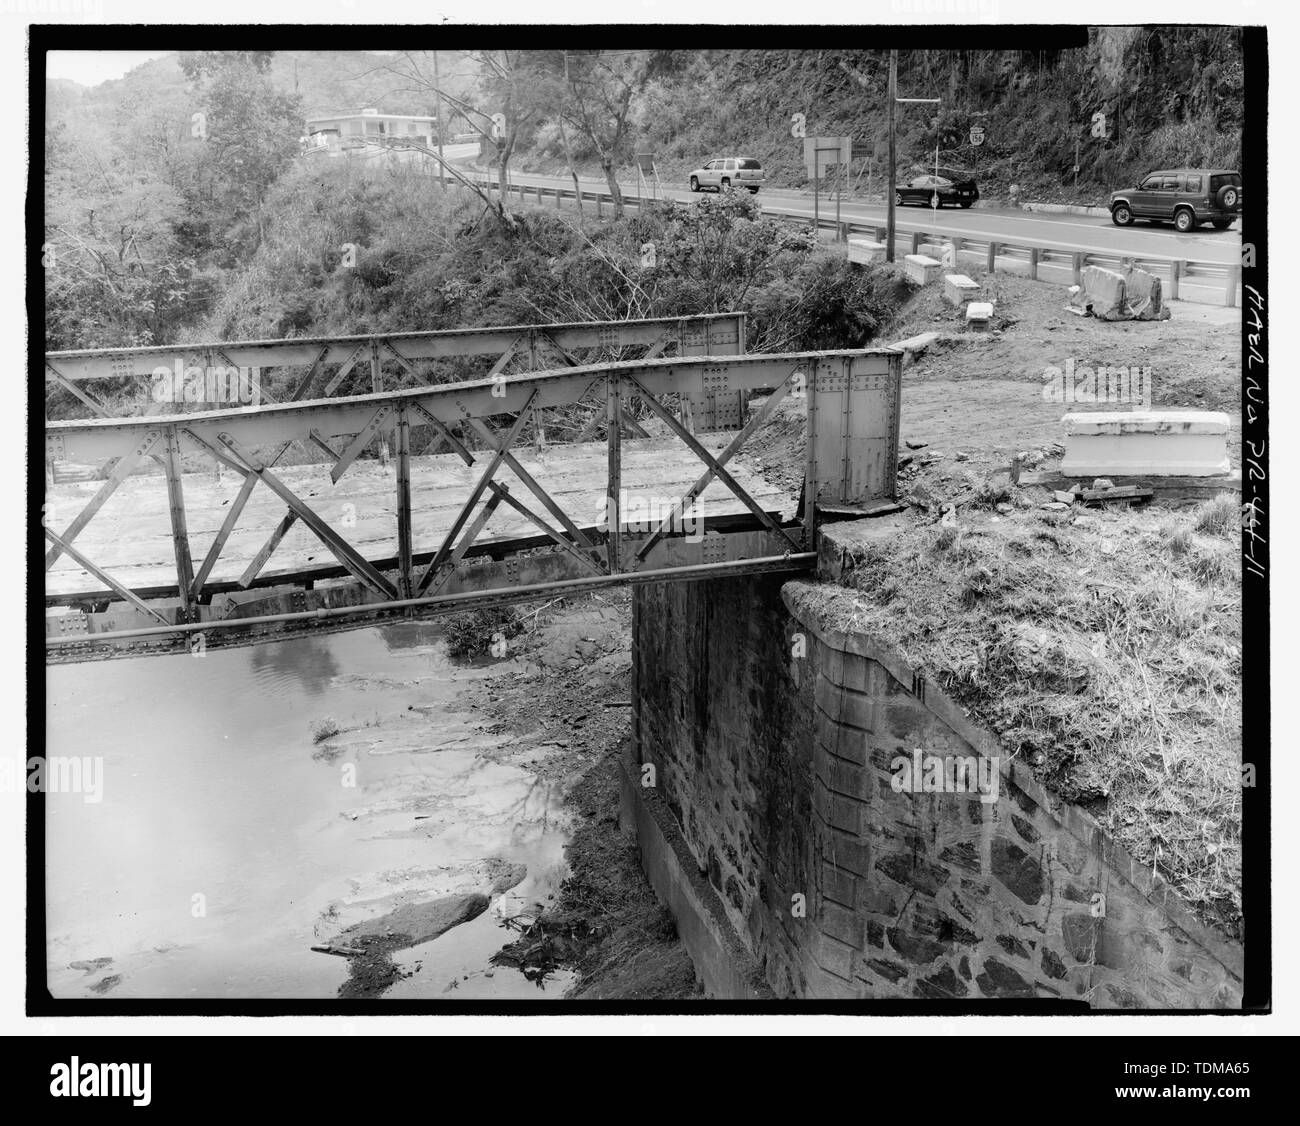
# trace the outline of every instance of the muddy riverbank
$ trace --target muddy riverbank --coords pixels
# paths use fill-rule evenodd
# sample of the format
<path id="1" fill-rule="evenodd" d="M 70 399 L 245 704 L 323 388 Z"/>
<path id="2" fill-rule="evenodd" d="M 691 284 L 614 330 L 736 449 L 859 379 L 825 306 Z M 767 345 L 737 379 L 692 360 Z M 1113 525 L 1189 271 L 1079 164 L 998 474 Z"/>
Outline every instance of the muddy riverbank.
<path id="1" fill-rule="evenodd" d="M 577 975 L 566 996 L 585 999 L 677 999 L 701 996 L 692 964 L 677 936 L 671 915 L 659 902 L 641 870 L 634 838 L 618 829 L 617 752 L 630 735 L 630 595 L 619 590 L 545 609 L 513 643 L 524 658 L 516 668 L 469 688 L 459 701 L 489 719 L 487 730 L 526 741 L 540 750 L 532 768 L 561 782 L 572 834 L 564 850 L 569 872 L 554 897 L 511 922 L 519 936 L 492 959 L 496 965 L 543 984 L 556 969 L 568 969 Z"/>

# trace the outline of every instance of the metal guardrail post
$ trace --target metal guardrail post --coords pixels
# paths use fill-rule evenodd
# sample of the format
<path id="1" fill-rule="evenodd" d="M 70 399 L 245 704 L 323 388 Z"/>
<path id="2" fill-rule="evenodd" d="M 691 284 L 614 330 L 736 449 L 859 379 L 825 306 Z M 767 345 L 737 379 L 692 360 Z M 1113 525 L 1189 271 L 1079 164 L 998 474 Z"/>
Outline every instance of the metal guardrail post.
<path id="1" fill-rule="evenodd" d="M 1039 256 L 1040 252 L 1038 247 L 1029 247 L 1029 278 L 1032 280 L 1038 280 Z"/>
<path id="2" fill-rule="evenodd" d="M 1081 285 L 1084 255 L 1080 252 L 1074 252 L 1072 255 L 1072 281 L 1074 285 Z"/>
<path id="3" fill-rule="evenodd" d="M 990 240 L 987 247 L 986 270 L 990 273 L 995 272 L 998 243 L 994 241 Z"/>
<path id="4" fill-rule="evenodd" d="M 913 232 L 911 242 L 911 249 L 910 253 L 914 255 L 919 254 L 922 240 L 922 232 Z"/>
<path id="5" fill-rule="evenodd" d="M 1179 300 L 1181 279 L 1186 267 L 1186 263 L 1181 260 L 1173 260 L 1170 265 L 1170 283 L 1169 300 Z"/>
<path id="6" fill-rule="evenodd" d="M 1237 293 L 1240 281 L 1241 271 L 1240 265 L 1229 265 L 1227 269 L 1227 282 L 1224 303 L 1226 307 L 1235 307 L 1237 303 Z"/>

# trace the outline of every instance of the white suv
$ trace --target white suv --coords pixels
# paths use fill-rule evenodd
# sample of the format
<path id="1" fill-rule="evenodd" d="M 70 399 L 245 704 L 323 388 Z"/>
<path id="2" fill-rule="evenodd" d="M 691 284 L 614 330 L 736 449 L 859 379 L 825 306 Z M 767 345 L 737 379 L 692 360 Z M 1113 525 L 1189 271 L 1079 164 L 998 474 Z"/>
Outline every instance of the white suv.
<path id="1" fill-rule="evenodd" d="M 755 158 L 740 157 L 713 159 L 691 173 L 689 179 L 691 191 L 696 192 L 708 186 L 722 192 L 734 187 L 746 188 L 752 193 L 757 193 L 765 178 L 760 164 Z"/>

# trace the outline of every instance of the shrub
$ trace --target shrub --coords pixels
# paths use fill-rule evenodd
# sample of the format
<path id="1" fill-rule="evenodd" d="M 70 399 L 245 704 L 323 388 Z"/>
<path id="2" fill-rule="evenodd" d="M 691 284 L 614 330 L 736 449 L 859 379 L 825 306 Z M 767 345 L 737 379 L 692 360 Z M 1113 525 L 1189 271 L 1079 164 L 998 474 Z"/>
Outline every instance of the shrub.
<path id="1" fill-rule="evenodd" d="M 492 606 L 449 615 L 443 622 L 443 631 L 450 655 L 461 657 L 479 656 L 490 651 L 495 638 L 499 635 L 507 639 L 518 634 L 521 626 L 512 607 L 498 607 Z"/>

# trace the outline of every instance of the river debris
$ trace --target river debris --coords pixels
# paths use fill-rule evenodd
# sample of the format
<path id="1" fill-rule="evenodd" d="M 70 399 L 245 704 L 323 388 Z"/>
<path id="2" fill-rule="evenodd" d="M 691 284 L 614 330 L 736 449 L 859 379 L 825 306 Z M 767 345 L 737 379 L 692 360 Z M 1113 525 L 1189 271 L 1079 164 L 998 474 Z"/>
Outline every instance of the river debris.
<path id="1" fill-rule="evenodd" d="M 364 955 L 367 951 L 363 948 L 354 946 L 344 946 L 333 944 L 323 944 L 310 946 L 311 951 L 346 957 L 356 957 Z"/>
<path id="2" fill-rule="evenodd" d="M 504 947 L 490 958 L 492 964 L 518 969 L 526 979 L 543 988 L 548 977 L 563 966 L 574 963 L 585 949 L 600 936 L 600 929 L 581 916 L 566 914 L 547 915 L 539 912 L 536 916 L 523 914 L 501 919 L 503 927 L 520 932 L 520 938 Z"/>

